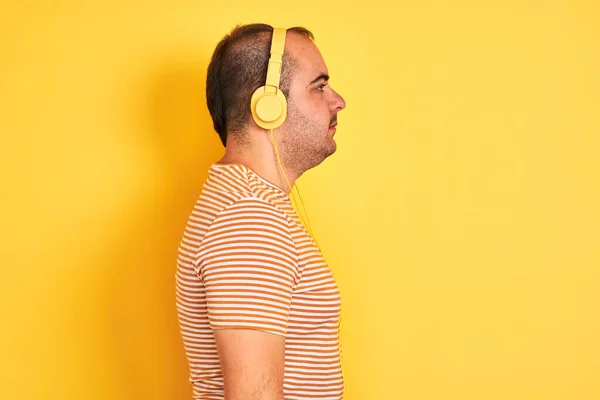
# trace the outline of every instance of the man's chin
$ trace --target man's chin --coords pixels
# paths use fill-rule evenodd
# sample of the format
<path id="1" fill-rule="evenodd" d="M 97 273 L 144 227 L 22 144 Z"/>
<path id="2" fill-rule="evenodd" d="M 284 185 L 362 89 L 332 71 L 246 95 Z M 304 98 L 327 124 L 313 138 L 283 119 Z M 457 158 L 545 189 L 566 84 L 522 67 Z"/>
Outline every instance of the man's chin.
<path id="1" fill-rule="evenodd" d="M 334 139 L 333 138 L 329 138 L 331 139 L 328 141 L 327 147 L 325 150 L 325 158 L 326 158 L 332 155 L 336 152 L 337 148 L 337 145 Z"/>

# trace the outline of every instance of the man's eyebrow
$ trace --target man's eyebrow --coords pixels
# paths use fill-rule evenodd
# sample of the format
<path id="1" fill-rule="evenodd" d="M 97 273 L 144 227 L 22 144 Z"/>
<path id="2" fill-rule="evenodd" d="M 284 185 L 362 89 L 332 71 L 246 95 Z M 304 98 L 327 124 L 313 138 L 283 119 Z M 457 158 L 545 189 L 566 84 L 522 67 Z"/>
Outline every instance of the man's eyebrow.
<path id="1" fill-rule="evenodd" d="M 310 82 L 308 86 L 312 85 L 316 83 L 321 80 L 328 81 L 330 77 L 326 74 L 320 74 L 319 76 Z"/>

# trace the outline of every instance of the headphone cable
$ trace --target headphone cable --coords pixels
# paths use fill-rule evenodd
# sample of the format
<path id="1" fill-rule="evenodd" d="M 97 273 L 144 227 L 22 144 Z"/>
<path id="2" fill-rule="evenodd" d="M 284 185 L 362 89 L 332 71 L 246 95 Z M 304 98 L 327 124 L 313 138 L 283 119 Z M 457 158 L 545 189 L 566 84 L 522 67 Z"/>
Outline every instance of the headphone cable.
<path id="1" fill-rule="evenodd" d="M 310 235 L 311 236 L 324 259 L 325 257 L 321 248 L 312 232 L 312 229 L 310 225 L 310 221 L 303 201 L 300 192 L 298 185 L 295 183 L 296 190 L 300 199 L 300 202 L 307 219 L 308 225 L 304 220 L 300 212 L 297 213 L 305 227 L 307 228 Z M 275 139 L 274 140 L 273 129 L 270 129 L 270 135 L 275 151 L 279 167 L 285 179 L 290 191 L 290 194 L 294 203 L 298 204 L 295 199 L 291 185 L 287 177 L 283 168 Z M 342 360 L 342 348 L 341 337 L 338 340 L 338 350 L 340 354 L 340 363 Z M 340 337 L 341 336 L 342 328 L 342 321 L 341 308 L 340 311 L 340 319 L 338 325 L 338 329 Z"/>
<path id="2" fill-rule="evenodd" d="M 317 245 L 317 246 L 323 255 L 323 253 L 313 233 L 309 218 L 303 201 L 297 183 L 295 185 L 298 196 L 307 220 L 305 221 L 300 212 L 298 212 L 299 217 L 306 228 Z M 270 134 L 271 140 L 274 146 L 275 151 L 279 167 L 285 179 L 287 184 L 290 191 L 290 194 L 294 203 L 298 204 L 294 196 L 293 189 L 286 175 L 282 165 L 278 149 L 273 133 L 273 129 L 270 129 Z"/>

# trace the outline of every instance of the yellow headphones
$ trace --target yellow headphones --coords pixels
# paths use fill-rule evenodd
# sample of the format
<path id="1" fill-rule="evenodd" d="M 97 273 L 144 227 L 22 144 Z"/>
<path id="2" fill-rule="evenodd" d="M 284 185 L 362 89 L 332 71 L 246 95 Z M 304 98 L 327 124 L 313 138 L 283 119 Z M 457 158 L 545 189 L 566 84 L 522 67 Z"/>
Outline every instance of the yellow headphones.
<path id="1" fill-rule="evenodd" d="M 285 179 L 290 191 L 290 195 L 296 204 L 292 188 L 283 168 L 278 149 L 273 133 L 274 129 L 282 125 L 286 118 L 287 114 L 287 101 L 285 96 L 279 87 L 281 78 L 282 60 L 285 44 L 286 32 L 286 28 L 273 28 L 271 47 L 266 79 L 266 84 L 256 89 L 251 98 L 251 112 L 257 125 L 270 131 L 270 136 L 281 173 Z M 304 224 L 320 251 L 320 247 L 313 234 L 309 219 L 297 185 L 295 185 L 308 222 L 308 225 L 299 211 L 298 215 Z"/>
<path id="2" fill-rule="evenodd" d="M 283 168 L 276 142 L 273 135 L 273 130 L 282 125 L 286 118 L 287 114 L 287 101 L 285 96 L 279 87 L 281 77 L 282 63 L 282 59 L 284 51 L 286 32 L 286 28 L 274 28 L 273 32 L 266 80 L 266 84 L 256 89 L 251 98 L 251 112 L 257 125 L 270 131 L 270 135 L 280 170 L 288 185 L 290 191 L 290 195 L 295 201 L 292 188 Z M 298 215 L 320 249 L 312 232 L 309 220 L 308 225 L 302 216 L 298 211 Z M 304 210 L 306 214 L 306 211 L 298 189 L 298 194 Z"/>
<path id="3" fill-rule="evenodd" d="M 273 33 L 269 61 L 265 86 L 259 87 L 253 94 L 251 98 L 251 111 L 254 119 L 259 126 L 265 129 L 274 129 L 279 127 L 284 122 L 287 115 L 287 101 L 284 94 L 279 87 L 281 76 L 282 63 L 286 34 L 286 28 L 274 28 Z"/>

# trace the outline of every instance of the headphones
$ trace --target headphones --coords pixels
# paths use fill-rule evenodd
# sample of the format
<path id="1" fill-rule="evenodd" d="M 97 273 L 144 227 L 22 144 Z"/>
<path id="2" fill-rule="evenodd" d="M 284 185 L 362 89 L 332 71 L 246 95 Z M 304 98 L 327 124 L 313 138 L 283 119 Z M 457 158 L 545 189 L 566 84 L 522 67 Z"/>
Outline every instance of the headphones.
<path id="1" fill-rule="evenodd" d="M 286 118 L 287 114 L 287 101 L 285 96 L 279 87 L 281 76 L 282 62 L 282 58 L 284 51 L 286 32 L 286 28 L 273 28 L 273 32 L 268 66 L 266 80 L 266 84 L 256 89 L 251 98 L 251 113 L 257 125 L 265 129 L 269 130 L 275 153 L 280 170 L 288 185 L 292 198 L 293 196 L 292 188 L 283 168 L 275 139 L 272 131 L 282 125 Z M 314 237 L 309 221 L 308 226 L 299 212 L 298 215 L 308 230 L 309 234 Z M 298 194 L 303 207 L 304 205 L 298 189 Z"/>
<path id="2" fill-rule="evenodd" d="M 285 96 L 279 87 L 281 76 L 282 63 L 286 34 L 286 28 L 274 28 L 273 32 L 265 86 L 259 87 L 253 94 L 251 98 L 251 113 L 257 125 L 265 129 L 271 130 L 277 128 L 282 125 L 286 118 L 287 114 L 287 101 Z"/>

